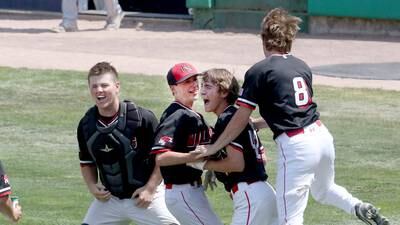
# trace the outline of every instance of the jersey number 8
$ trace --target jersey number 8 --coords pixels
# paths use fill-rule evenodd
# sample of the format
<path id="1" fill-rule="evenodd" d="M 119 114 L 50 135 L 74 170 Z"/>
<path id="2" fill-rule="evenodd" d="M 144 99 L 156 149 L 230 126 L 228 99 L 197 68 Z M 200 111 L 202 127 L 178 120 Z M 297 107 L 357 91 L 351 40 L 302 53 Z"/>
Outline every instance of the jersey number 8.
<path id="1" fill-rule="evenodd" d="M 309 100 L 309 95 L 307 86 L 303 78 L 301 77 L 295 77 L 293 80 L 293 85 L 295 93 L 295 102 L 297 106 L 303 106 L 308 104 Z"/>

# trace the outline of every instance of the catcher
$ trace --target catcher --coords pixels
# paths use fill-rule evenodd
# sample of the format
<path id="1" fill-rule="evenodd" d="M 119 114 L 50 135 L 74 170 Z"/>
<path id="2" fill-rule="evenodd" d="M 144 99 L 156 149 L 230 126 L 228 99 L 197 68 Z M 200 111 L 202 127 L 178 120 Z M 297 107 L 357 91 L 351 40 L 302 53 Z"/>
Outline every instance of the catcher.
<path id="1" fill-rule="evenodd" d="M 223 182 L 226 190 L 231 193 L 234 206 L 234 211 L 231 225 L 254 224 L 260 224 L 273 225 L 277 224 L 276 193 L 270 184 L 266 182 L 267 176 L 264 166 L 266 162 L 263 148 L 253 125 L 250 121 L 239 136 L 227 145 L 224 149 L 209 157 L 208 160 L 197 163 L 187 163 L 200 169 L 214 170 L 219 181 Z M 228 71 L 224 69 L 211 69 L 202 73 L 202 80 L 201 93 L 204 103 L 204 108 L 206 112 L 212 112 L 218 116 L 212 140 L 215 141 L 224 130 L 237 109 L 234 104 L 238 96 L 239 84 L 233 75 Z"/>

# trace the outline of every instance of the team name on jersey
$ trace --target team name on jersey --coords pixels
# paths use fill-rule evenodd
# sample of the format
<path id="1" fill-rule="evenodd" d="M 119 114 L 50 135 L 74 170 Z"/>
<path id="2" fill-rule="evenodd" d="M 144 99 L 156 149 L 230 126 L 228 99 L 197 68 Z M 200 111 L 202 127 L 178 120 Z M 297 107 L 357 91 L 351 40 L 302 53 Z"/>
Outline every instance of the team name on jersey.
<path id="1" fill-rule="evenodd" d="M 187 147 L 196 147 L 197 145 L 201 145 L 210 144 L 211 142 L 211 137 L 213 133 L 211 128 L 208 128 L 196 133 L 192 134 L 189 135 L 187 141 Z"/>

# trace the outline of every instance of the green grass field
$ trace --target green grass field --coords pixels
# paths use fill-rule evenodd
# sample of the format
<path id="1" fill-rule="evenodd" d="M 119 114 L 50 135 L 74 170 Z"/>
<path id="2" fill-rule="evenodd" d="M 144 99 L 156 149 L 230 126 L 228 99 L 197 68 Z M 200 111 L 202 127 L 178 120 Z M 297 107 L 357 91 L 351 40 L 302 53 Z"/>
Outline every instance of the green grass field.
<path id="1" fill-rule="evenodd" d="M 14 190 L 14 194 L 19 196 L 24 214 L 20 224 L 27 225 L 79 225 L 92 199 L 85 186 L 80 174 L 76 136 L 76 125 L 88 107 L 92 105 L 87 87 L 86 74 L 81 72 L 0 68 L 0 158 L 5 166 Z M 400 224 L 400 92 L 362 89 L 350 89 L 315 86 L 315 99 L 319 105 L 322 120 L 328 127 L 335 138 L 336 146 L 336 182 L 344 186 L 357 197 L 375 203 L 394 225 Z M 164 77 L 122 74 L 120 78 L 122 83 L 122 93 L 121 98 L 134 100 L 140 105 L 152 109 L 158 117 L 168 105 L 172 99 Z M 310 199 L 305 216 L 305 224 L 310 225 L 363 224 L 355 218 L 335 208 L 319 204 Z M 219 185 L 218 189 L 207 193 L 217 212 L 226 224 L 229 224 L 232 210 L 231 201 Z M 275 168 L 276 150 L 269 131 L 261 131 L 262 142 L 267 148 L 270 161 L 267 167 L 272 185 L 275 179 Z M 205 115 L 211 125 L 216 120 L 211 114 Z M 0 225 L 9 223 L 0 217 Z M 201 102 L 195 107 L 201 112 Z"/>

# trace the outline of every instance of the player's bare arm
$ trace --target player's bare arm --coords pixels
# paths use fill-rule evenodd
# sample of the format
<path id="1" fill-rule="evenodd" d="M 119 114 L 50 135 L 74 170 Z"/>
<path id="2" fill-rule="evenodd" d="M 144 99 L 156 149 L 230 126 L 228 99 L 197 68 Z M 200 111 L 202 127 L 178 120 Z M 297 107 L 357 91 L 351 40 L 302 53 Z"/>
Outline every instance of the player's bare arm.
<path id="1" fill-rule="evenodd" d="M 97 169 L 95 166 L 81 166 L 81 172 L 84 180 L 88 188 L 88 189 L 93 196 L 100 201 L 107 201 L 111 198 L 111 194 L 110 192 L 106 190 L 104 186 L 100 186 L 97 184 L 98 180 L 98 176 Z"/>
<path id="2" fill-rule="evenodd" d="M 226 148 L 227 150 L 227 157 L 221 160 L 216 161 L 212 160 L 208 160 L 204 166 L 204 169 L 217 171 L 218 172 L 241 172 L 243 171 L 245 166 L 245 162 L 243 157 L 243 153 L 239 151 L 228 145 Z"/>
<path id="3" fill-rule="evenodd" d="M 201 153 L 199 152 L 192 151 L 188 153 L 184 153 L 171 151 L 167 151 L 156 155 L 156 163 L 160 166 L 168 166 L 175 165 L 184 164 L 188 162 L 193 162 L 199 159 L 196 157 Z"/>
<path id="4" fill-rule="evenodd" d="M 257 130 L 268 128 L 269 128 L 269 127 L 265 120 L 261 117 L 256 118 L 250 117 L 251 123 L 255 126 L 253 127 Z"/>
<path id="5" fill-rule="evenodd" d="M 232 118 L 222 134 L 219 137 L 215 143 L 211 145 L 205 146 L 206 151 L 198 155 L 198 158 L 200 158 L 214 154 L 219 150 L 226 146 L 238 136 L 246 126 L 249 122 L 249 118 L 252 112 L 252 109 L 240 106 L 239 108 Z"/>
<path id="6" fill-rule="evenodd" d="M 158 185 L 162 182 L 162 178 L 159 166 L 156 165 L 146 185 L 140 188 L 136 189 L 134 193 L 132 194 L 132 198 L 136 200 L 136 205 L 141 208 L 148 208 L 148 207 L 152 201 Z"/>

